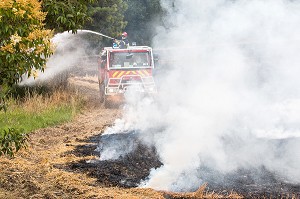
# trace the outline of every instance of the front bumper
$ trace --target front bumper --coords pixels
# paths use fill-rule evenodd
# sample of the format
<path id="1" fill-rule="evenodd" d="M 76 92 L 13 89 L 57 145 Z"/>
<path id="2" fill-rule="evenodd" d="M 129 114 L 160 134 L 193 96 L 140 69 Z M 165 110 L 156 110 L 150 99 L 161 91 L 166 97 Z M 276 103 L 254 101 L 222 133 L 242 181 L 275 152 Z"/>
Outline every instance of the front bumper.
<path id="1" fill-rule="evenodd" d="M 105 95 L 115 95 L 124 94 L 124 93 L 129 91 L 132 92 L 136 92 L 153 94 L 157 93 L 156 85 L 155 84 L 152 76 L 148 77 L 143 77 L 143 78 L 139 76 L 139 79 L 140 77 L 141 81 L 128 81 L 124 80 L 125 78 L 128 79 L 128 76 L 124 76 L 120 78 L 111 78 L 109 79 L 106 87 L 105 88 Z"/>

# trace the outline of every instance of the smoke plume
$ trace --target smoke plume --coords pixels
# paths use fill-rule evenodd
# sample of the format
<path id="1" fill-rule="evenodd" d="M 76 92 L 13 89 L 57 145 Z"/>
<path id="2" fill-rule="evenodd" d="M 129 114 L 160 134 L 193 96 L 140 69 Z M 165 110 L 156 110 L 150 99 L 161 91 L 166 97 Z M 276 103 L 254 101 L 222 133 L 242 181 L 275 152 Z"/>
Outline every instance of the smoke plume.
<path id="1" fill-rule="evenodd" d="M 212 180 L 221 180 L 223 174 L 232 173 L 241 168 L 247 169 L 264 168 L 276 174 L 277 177 L 293 183 L 300 183 L 300 77 L 300 37 L 300 2 L 289 0 L 217 0 L 213 1 L 201 0 L 192 0 L 188 1 L 180 0 L 160 0 L 166 11 L 165 23 L 167 27 L 157 27 L 157 34 L 153 42 L 153 47 L 159 51 L 161 62 L 157 79 L 159 93 L 154 99 L 127 97 L 127 104 L 125 108 L 123 122 L 117 122 L 129 129 L 138 129 L 141 133 L 140 138 L 147 144 L 155 146 L 164 166 L 152 170 L 148 179 L 140 185 L 157 189 L 180 191 L 193 190 L 203 183 Z"/>
<path id="2" fill-rule="evenodd" d="M 88 56 L 87 50 L 90 49 L 88 41 L 81 37 L 79 35 L 83 31 L 78 31 L 78 35 L 76 35 L 66 31 L 66 32 L 56 34 L 53 38 L 52 41 L 55 47 L 55 51 L 53 55 L 49 59 L 46 64 L 45 72 L 38 71 L 38 75 L 36 79 L 32 78 L 34 77 L 26 78 L 25 76 L 20 84 L 23 85 L 42 84 L 46 82 L 54 80 L 57 81 L 66 81 L 66 77 L 71 71 L 75 70 L 77 66 L 82 65 L 82 58 Z"/>

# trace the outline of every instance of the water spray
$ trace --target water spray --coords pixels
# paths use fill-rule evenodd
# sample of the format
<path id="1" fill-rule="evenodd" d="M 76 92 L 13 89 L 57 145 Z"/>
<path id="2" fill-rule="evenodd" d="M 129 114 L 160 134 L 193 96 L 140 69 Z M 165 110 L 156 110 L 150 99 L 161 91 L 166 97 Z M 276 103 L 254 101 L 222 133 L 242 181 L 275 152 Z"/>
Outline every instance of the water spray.
<path id="1" fill-rule="evenodd" d="M 51 40 L 52 43 L 55 44 L 56 48 L 54 55 L 47 61 L 46 68 L 44 72 L 38 71 L 38 76 L 35 80 L 33 77 L 28 78 L 24 77 L 20 85 L 28 85 L 39 84 L 53 79 L 62 74 L 68 70 L 75 70 L 77 71 L 76 67 L 81 64 L 83 57 L 92 57 L 86 54 L 85 50 L 89 48 L 89 44 L 85 41 L 77 38 L 75 34 L 66 31 L 61 33 L 56 34 Z M 93 31 L 89 30 L 78 30 L 78 34 L 90 33 L 105 37 L 111 39 L 115 39 L 111 37 L 98 32 Z M 79 49 L 78 46 L 82 46 Z M 88 70 L 92 70 L 91 68 Z"/>
<path id="2" fill-rule="evenodd" d="M 101 33 L 89 30 L 78 30 L 77 34 L 78 33 L 90 33 L 105 37 L 111 39 L 115 39 L 115 38 L 105 35 Z"/>

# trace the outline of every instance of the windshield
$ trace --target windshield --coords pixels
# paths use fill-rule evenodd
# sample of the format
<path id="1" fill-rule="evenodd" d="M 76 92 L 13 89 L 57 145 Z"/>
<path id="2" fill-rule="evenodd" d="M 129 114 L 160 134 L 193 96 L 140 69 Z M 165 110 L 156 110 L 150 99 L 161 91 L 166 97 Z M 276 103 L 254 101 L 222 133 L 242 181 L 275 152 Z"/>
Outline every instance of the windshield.
<path id="1" fill-rule="evenodd" d="M 133 67 L 142 68 L 146 68 L 151 67 L 151 57 L 149 52 L 114 52 L 116 53 L 111 53 L 110 58 L 110 68 L 135 68 Z"/>

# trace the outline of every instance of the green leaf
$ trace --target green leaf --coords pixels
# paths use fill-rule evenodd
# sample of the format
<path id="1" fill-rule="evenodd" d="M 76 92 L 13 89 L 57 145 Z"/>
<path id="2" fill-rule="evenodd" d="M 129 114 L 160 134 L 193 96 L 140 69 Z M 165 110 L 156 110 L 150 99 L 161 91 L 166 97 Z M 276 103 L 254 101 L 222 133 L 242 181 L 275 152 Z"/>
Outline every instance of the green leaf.
<path id="1" fill-rule="evenodd" d="M 65 15 L 69 18 L 73 18 L 74 16 L 71 14 L 70 14 Z"/>
<path id="2" fill-rule="evenodd" d="M 23 129 L 8 128 L 8 130 L 4 129 L 1 133 L 0 131 L 0 156 L 3 155 L 7 155 L 11 157 L 13 157 L 15 152 L 18 152 L 21 148 L 25 148 L 27 147 L 27 143 L 29 138 L 28 134 L 25 134 Z"/>

